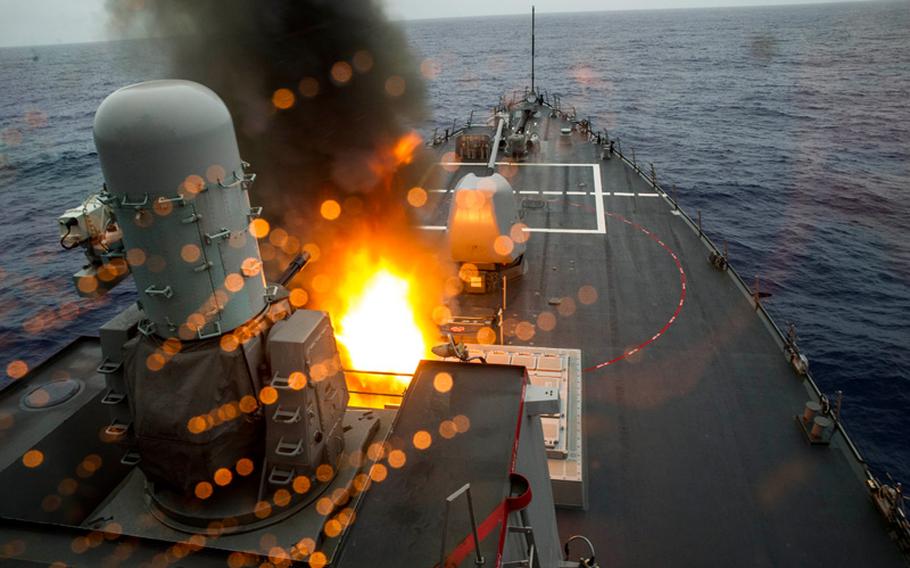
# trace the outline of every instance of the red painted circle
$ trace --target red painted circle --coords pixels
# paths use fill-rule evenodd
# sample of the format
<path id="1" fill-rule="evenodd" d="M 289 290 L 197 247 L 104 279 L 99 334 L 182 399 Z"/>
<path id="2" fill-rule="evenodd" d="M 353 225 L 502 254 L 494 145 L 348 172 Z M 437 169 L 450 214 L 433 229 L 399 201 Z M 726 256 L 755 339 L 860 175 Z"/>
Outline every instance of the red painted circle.
<path id="1" fill-rule="evenodd" d="M 645 234 L 666 251 L 672 258 L 679 272 L 681 289 L 678 304 L 673 314 L 660 330 L 650 338 L 616 357 L 583 369 L 583 372 L 591 372 L 608 366 L 634 355 L 663 335 L 677 319 L 684 305 L 686 296 L 686 275 L 677 254 L 651 231 L 644 227 L 625 218 L 618 214 L 605 211 L 605 215 L 619 220 Z"/>

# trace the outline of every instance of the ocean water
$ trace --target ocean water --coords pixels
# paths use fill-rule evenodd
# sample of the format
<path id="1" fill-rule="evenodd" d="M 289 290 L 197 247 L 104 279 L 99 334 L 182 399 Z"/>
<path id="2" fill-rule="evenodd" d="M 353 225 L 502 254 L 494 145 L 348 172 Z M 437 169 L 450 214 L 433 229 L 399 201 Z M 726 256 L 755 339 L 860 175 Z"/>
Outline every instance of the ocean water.
<path id="1" fill-rule="evenodd" d="M 537 83 L 620 140 L 624 151 L 654 165 L 665 188 L 676 185 L 680 202 L 693 215 L 700 210 L 705 228 L 716 242 L 727 241 L 733 263 L 748 281 L 760 278 L 762 290 L 773 293 L 765 304 L 780 325 L 794 321 L 814 375 L 824 392 L 844 391 L 843 415 L 852 435 L 876 472 L 910 482 L 910 239 L 910 3 L 871 2 L 809 6 L 538 15 Z M 59 250 L 55 218 L 102 184 L 91 134 L 93 112 L 108 93 L 125 84 L 165 76 L 167 63 L 152 42 L 138 41 L 0 50 L 0 387 L 9 361 L 22 360 L 33 366 L 80 334 L 90 334 L 135 296 L 130 282 L 100 301 L 80 300 L 72 290 L 70 276 L 80 266 L 80 255 Z M 427 75 L 429 120 L 418 126 L 426 132 L 463 121 L 472 109 L 483 118 L 502 95 L 530 84 L 528 16 L 410 22 L 403 24 Z"/>

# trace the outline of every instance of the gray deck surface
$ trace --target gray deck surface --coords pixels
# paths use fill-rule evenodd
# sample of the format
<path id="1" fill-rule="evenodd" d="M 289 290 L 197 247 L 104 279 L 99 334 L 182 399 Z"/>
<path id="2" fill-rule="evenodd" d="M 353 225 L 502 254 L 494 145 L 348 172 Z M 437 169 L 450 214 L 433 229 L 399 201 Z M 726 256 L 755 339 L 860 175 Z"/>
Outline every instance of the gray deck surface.
<path id="1" fill-rule="evenodd" d="M 708 251 L 695 230 L 630 167 L 617 158 L 601 161 L 598 149 L 577 134 L 571 145 L 560 145 L 555 139 L 565 122 L 544 113 L 539 120 L 543 150 L 528 161 L 600 165 L 606 233 L 531 232 L 526 255 L 530 266 L 525 278 L 510 287 L 506 329 L 520 321 L 536 322 L 542 312 L 552 312 L 558 321 L 551 332 L 538 327 L 529 344 L 582 349 L 584 368 L 614 359 L 653 337 L 672 317 L 681 299 L 681 276 L 670 251 L 677 255 L 686 277 L 686 298 L 678 317 L 660 337 L 630 357 L 584 375 L 584 424 L 588 461 L 589 510 L 558 512 L 562 538 L 581 533 L 593 539 L 601 566 L 900 566 L 904 561 L 869 500 L 858 464 L 838 436 L 830 447 L 810 446 L 794 419 L 813 396 L 809 387 L 792 371 L 775 336 L 729 273 L 716 271 L 707 261 Z M 525 222 L 530 228 L 597 229 L 594 171 L 590 166 L 504 166 L 498 168 L 525 202 Z M 420 214 L 423 225 L 444 225 L 452 188 L 467 171 L 484 172 L 484 167 L 440 167 L 431 200 Z M 587 306 L 578 299 L 579 289 L 587 284 L 597 290 L 597 301 Z M 572 298 L 555 306 L 548 302 L 554 297 Z M 454 149 L 451 141 L 439 150 L 441 155 Z M 514 335 L 505 342 L 517 345 L 524 343 Z M 490 301 L 475 297 L 462 305 Z M 624 223 L 620 215 L 642 228 Z"/>

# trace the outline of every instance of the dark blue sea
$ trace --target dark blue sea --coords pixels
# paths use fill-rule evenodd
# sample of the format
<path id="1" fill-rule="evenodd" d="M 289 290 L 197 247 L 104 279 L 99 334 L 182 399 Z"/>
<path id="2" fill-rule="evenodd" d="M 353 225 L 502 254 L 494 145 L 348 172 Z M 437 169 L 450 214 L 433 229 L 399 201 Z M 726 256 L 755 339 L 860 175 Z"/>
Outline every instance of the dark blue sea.
<path id="1" fill-rule="evenodd" d="M 664 186 L 677 185 L 680 203 L 693 215 L 700 210 L 705 228 L 716 242 L 727 241 L 733 263 L 749 282 L 759 276 L 762 289 L 773 294 L 765 303 L 780 325 L 794 321 L 815 377 L 825 392 L 844 391 L 843 415 L 857 443 L 877 472 L 910 481 L 910 124 L 910 3 L 867 2 L 810 6 L 617 12 L 538 15 L 537 83 L 619 138 L 626 154 L 633 148 L 639 161 L 653 163 Z M 102 301 L 80 300 L 72 289 L 70 275 L 80 267 L 80 255 L 59 250 L 55 217 L 99 187 L 102 181 L 92 141 L 93 112 L 108 93 L 125 84 L 165 76 L 168 63 L 152 41 L 0 49 L 0 386 L 9 362 L 20 359 L 33 366 L 80 334 L 90 334 L 135 296 L 132 284 L 123 285 Z M 529 84 L 528 16 L 410 22 L 403 24 L 419 60 L 427 59 L 430 120 L 420 127 L 427 132 L 465 119 L 472 108 L 484 118 L 502 94 Z"/>

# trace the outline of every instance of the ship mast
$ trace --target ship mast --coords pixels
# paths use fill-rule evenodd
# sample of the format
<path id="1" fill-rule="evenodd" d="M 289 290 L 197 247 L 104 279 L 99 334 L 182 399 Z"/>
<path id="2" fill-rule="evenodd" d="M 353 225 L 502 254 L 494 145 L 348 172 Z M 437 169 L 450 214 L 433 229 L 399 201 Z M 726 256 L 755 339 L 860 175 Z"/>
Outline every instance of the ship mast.
<path id="1" fill-rule="evenodd" d="M 531 91 L 534 92 L 535 90 L 535 66 L 534 68 L 535 60 L 535 8 L 536 7 L 532 6 L 532 15 L 531 38 Z"/>

